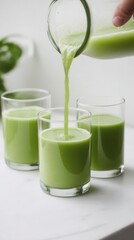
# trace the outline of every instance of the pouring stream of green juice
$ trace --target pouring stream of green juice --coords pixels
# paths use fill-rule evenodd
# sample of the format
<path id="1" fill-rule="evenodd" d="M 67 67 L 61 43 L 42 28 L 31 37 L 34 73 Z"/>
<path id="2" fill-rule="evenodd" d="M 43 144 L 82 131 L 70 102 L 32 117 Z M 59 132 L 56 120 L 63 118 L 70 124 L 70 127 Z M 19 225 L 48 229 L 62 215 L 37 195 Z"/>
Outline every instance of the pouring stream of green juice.
<path id="1" fill-rule="evenodd" d="M 69 97 L 70 93 L 69 86 L 69 71 L 73 60 L 77 50 L 79 46 L 75 45 L 74 46 L 70 46 L 66 45 L 66 42 L 64 42 L 64 39 L 61 39 L 61 40 L 60 44 L 59 44 L 62 57 L 63 67 L 64 67 L 65 79 L 65 95 L 64 112 L 64 136 L 66 141 L 68 138 L 68 119 L 69 103 Z"/>

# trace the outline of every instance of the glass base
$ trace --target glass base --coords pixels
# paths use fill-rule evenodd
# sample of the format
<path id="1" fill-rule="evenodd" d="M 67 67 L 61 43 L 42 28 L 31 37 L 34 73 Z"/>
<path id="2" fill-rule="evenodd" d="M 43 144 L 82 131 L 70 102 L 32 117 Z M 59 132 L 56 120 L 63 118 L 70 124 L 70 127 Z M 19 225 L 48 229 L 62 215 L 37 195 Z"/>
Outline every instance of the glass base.
<path id="1" fill-rule="evenodd" d="M 40 182 L 41 187 L 43 190 L 45 192 L 53 196 L 60 197 L 72 197 L 84 194 L 87 192 L 88 192 L 88 191 L 90 187 L 90 182 L 89 182 L 86 184 L 80 187 L 73 188 L 69 189 L 59 189 L 46 186 L 43 182 Z"/>
<path id="2" fill-rule="evenodd" d="M 5 160 L 8 167 L 10 167 L 12 169 L 22 171 L 29 171 L 38 170 L 39 168 L 39 164 L 38 163 L 36 164 L 24 164 L 14 163 L 7 160 Z"/>
<path id="3" fill-rule="evenodd" d="M 124 171 L 124 165 L 120 166 L 119 168 L 111 170 L 100 171 L 100 170 L 97 171 L 91 170 L 91 177 L 96 178 L 113 178 L 121 175 Z"/>

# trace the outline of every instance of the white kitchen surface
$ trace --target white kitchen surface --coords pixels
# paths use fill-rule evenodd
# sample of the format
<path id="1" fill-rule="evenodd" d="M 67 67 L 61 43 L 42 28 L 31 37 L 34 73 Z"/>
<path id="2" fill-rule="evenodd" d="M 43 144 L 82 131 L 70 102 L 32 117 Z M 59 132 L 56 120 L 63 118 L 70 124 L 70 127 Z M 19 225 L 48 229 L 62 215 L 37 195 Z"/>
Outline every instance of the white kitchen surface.
<path id="1" fill-rule="evenodd" d="M 2 130 L 0 130 L 0 209 L 0 240 L 62 240 L 98 240 L 134 222 L 134 128 L 126 127 L 125 148 L 125 171 L 123 175 L 112 179 L 92 179 L 90 192 L 82 196 L 70 198 L 62 198 L 50 196 L 43 192 L 39 183 L 39 171 L 27 172 L 21 172 L 13 170 L 7 167 L 4 161 L 3 151 Z M 128 240 L 134 239 L 134 237 L 127 239 Z"/>

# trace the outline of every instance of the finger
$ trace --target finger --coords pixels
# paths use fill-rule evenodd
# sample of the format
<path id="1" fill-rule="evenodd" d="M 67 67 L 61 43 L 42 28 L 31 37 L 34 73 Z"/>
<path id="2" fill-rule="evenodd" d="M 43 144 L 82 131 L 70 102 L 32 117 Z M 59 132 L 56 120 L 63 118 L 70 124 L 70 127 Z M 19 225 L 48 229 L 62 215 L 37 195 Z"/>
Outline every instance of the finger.
<path id="1" fill-rule="evenodd" d="M 122 0 L 117 7 L 113 16 L 113 24 L 116 26 L 121 26 L 123 25 L 130 19 L 134 12 L 134 0 Z"/>

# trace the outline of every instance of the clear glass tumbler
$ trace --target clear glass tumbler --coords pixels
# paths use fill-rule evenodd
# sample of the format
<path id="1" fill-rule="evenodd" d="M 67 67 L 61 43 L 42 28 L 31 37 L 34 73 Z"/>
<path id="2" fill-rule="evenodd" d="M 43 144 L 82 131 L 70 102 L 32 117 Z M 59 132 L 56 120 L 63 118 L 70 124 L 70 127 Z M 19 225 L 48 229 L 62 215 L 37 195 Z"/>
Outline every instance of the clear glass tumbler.
<path id="1" fill-rule="evenodd" d="M 91 146 L 91 114 L 86 110 L 71 108 L 69 110 L 68 131 L 68 135 L 65 135 L 64 122 L 64 108 L 50 108 L 39 113 L 39 150 L 40 172 L 40 183 L 43 190 L 51 195 L 58 196 L 67 197 L 74 196 L 85 193 L 89 190 L 90 186 L 90 168 Z M 88 127 L 87 129 L 82 129 L 85 123 Z"/>
<path id="2" fill-rule="evenodd" d="M 2 94 L 1 98 L 2 102 L 2 121 L 3 129 L 5 160 L 8 166 L 14 169 L 19 170 L 33 170 L 38 169 L 39 165 L 38 148 L 38 135 L 37 116 L 38 112 L 42 110 L 51 106 L 51 97 L 49 92 L 45 90 L 37 89 L 20 89 L 18 90 L 8 91 Z"/>
<path id="3" fill-rule="evenodd" d="M 93 177 L 104 178 L 115 177 L 123 173 L 124 169 L 124 128 L 125 124 L 124 111 L 125 100 L 123 98 L 109 97 L 92 97 L 88 96 L 90 97 L 81 98 L 77 100 L 77 107 L 85 109 L 92 113 L 92 147 L 91 170 L 91 176 Z"/>

